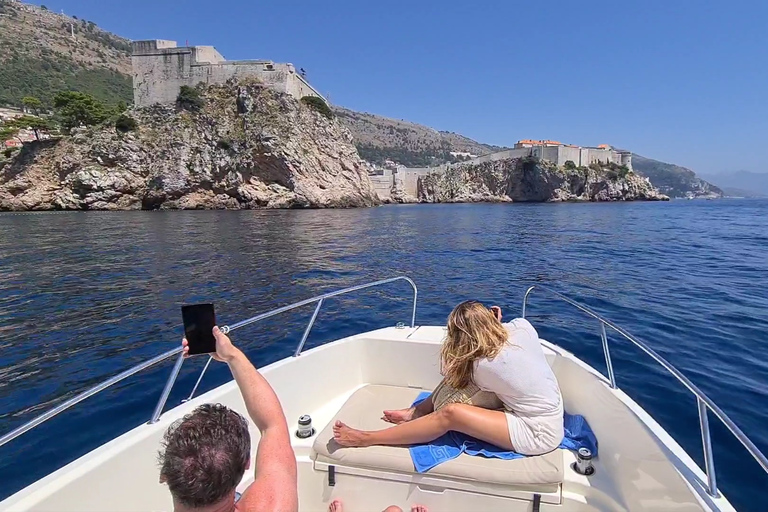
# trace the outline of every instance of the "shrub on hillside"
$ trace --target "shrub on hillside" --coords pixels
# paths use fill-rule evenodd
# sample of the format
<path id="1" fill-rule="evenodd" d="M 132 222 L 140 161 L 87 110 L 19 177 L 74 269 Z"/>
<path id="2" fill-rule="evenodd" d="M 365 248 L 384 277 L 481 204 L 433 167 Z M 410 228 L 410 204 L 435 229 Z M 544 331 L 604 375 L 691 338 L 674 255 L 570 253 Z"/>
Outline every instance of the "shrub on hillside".
<path id="1" fill-rule="evenodd" d="M 577 167 L 575 163 L 571 160 L 567 160 L 564 164 L 564 168 L 568 170 L 575 170 Z"/>
<path id="2" fill-rule="evenodd" d="M 14 148 L 8 147 L 10 148 L 6 148 L 3 152 L 4 157 L 5 155 L 5 158 L 11 158 L 12 155 L 14 151 Z"/>
<path id="3" fill-rule="evenodd" d="M 305 96 L 301 98 L 301 102 L 329 119 L 333 119 L 334 114 L 326 102 L 321 98 L 314 96 Z"/>
<path id="4" fill-rule="evenodd" d="M 126 133 L 130 131 L 135 131 L 138 127 L 137 123 L 135 119 L 128 115 L 123 113 L 118 116 L 115 122 L 115 127 L 118 131 L 122 133 Z"/>
<path id="5" fill-rule="evenodd" d="M 57 117 L 60 121 L 62 127 L 66 133 L 73 128 L 81 126 L 92 126 L 97 125 L 107 120 L 111 115 L 110 108 L 105 105 L 89 94 L 73 91 L 65 91 L 57 94 L 54 98 L 54 105 Z"/>
<path id="6" fill-rule="evenodd" d="M 205 104 L 205 102 L 197 88 L 184 85 L 179 88 L 181 89 L 177 98 L 177 105 L 180 109 L 196 112 L 202 109 Z"/>
<path id="7" fill-rule="evenodd" d="M 629 168 L 625 165 L 619 165 L 617 169 L 618 176 L 625 179 L 630 172 Z"/>

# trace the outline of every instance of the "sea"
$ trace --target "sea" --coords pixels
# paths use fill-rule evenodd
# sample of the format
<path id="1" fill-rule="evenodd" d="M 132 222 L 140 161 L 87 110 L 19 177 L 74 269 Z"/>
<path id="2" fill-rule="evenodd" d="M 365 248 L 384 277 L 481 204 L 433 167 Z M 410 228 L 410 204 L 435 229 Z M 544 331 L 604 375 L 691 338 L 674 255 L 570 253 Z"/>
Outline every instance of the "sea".
<path id="1" fill-rule="evenodd" d="M 640 338 L 685 374 L 735 421 L 765 454 L 768 449 L 768 200 L 679 200 L 662 203 L 398 205 L 344 210 L 0 213 L 0 435 L 105 379 L 179 344 L 182 334 L 180 305 L 213 301 L 219 324 L 227 324 L 322 293 L 388 277 L 409 275 L 419 288 L 416 324 L 443 324 L 453 306 L 467 298 L 501 306 L 507 319 L 519 315 L 525 290 L 532 284 L 545 285 L 587 305 Z M 0 448 L 0 500 L 149 419 L 173 363 L 168 361 L 107 389 Z M 703 466 L 696 400 L 665 370 L 625 339 L 608 332 L 617 384 L 638 402 Z M 352 334 L 410 321 L 411 291 L 404 281 L 327 300 L 309 337 L 308 348 Z M 539 290 L 531 293 L 528 316 L 544 338 L 565 347 L 604 373 L 606 368 L 597 322 Z M 718 485 L 739 511 L 764 511 L 768 476 L 714 416 L 710 415 Z M 309 306 L 233 332 L 233 338 L 259 366 L 292 354 L 314 309 Z M 174 407 L 189 394 L 204 363 L 203 357 L 187 360 L 167 404 Z M 214 364 L 202 380 L 199 393 L 209 390 L 231 379 L 226 366 Z"/>

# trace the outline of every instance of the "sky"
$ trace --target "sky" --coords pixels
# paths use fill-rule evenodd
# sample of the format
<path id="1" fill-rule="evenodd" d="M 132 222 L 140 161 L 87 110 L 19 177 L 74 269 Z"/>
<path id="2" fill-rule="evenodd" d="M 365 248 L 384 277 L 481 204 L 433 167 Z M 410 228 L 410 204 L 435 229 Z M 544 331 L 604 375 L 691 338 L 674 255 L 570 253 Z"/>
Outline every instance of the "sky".
<path id="1" fill-rule="evenodd" d="M 708 173 L 742 170 L 768 172 L 761 146 L 768 143 L 768 2 L 711 0 L 573 1 L 559 0 L 537 1 L 329 0 L 322 2 L 283 0 L 134 0 L 127 2 L 100 0 L 44 0 L 46 7 L 95 22 L 102 28 L 131 39 L 171 39 L 183 44 L 213 45 L 228 59 L 268 59 L 305 68 L 309 81 L 334 104 L 456 132 L 485 143 L 509 146 L 521 138 L 550 139 L 581 145 L 611 144 L 646 156 Z"/>

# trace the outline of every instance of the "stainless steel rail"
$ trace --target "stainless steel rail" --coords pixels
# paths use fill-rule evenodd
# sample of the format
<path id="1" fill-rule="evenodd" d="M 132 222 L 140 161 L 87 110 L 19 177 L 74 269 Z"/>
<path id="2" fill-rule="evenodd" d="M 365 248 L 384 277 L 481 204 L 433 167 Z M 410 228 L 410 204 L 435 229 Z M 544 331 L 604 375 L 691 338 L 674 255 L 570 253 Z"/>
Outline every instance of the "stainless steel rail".
<path id="1" fill-rule="evenodd" d="M 314 303 L 317 304 L 294 353 L 293 357 L 298 357 L 303 349 L 323 304 L 326 299 L 364 289 L 383 285 L 402 280 L 409 283 L 413 291 L 413 300 L 411 320 L 411 327 L 415 327 L 415 319 L 418 294 L 418 288 L 412 280 L 404 275 L 392 278 L 376 281 L 339 290 L 314 297 L 263 313 L 229 326 L 224 326 L 220 329 L 225 334 L 237 329 L 288 311 Z M 202 371 L 194 388 L 187 400 L 191 400 L 208 367 L 207 363 Z M 166 385 L 172 385 L 177 376 L 172 373 Z M 161 405 L 159 401 L 157 410 L 161 412 L 164 405 L 164 400 Z M 157 417 L 153 416 L 149 423 L 155 422 L 159 417 L 159 413 Z"/>
<path id="2" fill-rule="evenodd" d="M 15 429 L 0 437 L 0 446 L 7 443 L 78 403 L 129 377 L 171 357 L 181 353 L 182 348 L 179 346 L 131 368 L 73 397 Z"/>
<path id="3" fill-rule="evenodd" d="M 173 356 L 178 357 L 154 410 L 149 423 L 157 422 L 162 413 L 173 386 L 177 378 L 184 360 L 181 354 L 182 348 L 179 346 L 137 365 L 71 398 L 15 429 L 0 437 L 0 447 L 82 401 L 125 379 Z M 234 330 L 270 317 L 313 303 L 318 303 L 293 356 L 299 356 L 307 340 L 324 300 L 341 295 L 402 280 L 408 282 L 413 290 L 413 302 L 411 318 L 411 327 L 415 327 L 415 319 L 418 294 L 418 290 L 413 280 L 405 276 L 400 276 L 392 278 L 381 280 L 339 290 L 308 299 L 261 314 L 229 326 L 222 327 L 222 331 L 226 334 Z M 190 395 L 185 401 L 192 399 L 210 363 L 210 357 L 198 379 Z"/>
<path id="4" fill-rule="evenodd" d="M 598 321 L 601 329 L 600 333 L 609 376 L 609 381 L 612 388 L 616 388 L 613 366 L 608 346 L 608 342 L 605 327 L 609 327 L 639 348 L 669 372 L 691 392 L 696 396 L 698 408 L 707 479 L 707 493 L 713 497 L 719 497 L 716 481 L 716 477 L 708 418 L 708 409 L 715 415 L 746 449 L 767 474 L 768 472 L 768 459 L 730 418 L 704 393 L 683 374 L 645 343 L 586 306 L 569 298 L 558 292 L 541 285 L 533 285 L 527 289 L 523 301 L 521 317 L 525 318 L 529 295 L 536 289 L 544 291 L 580 310 Z"/>

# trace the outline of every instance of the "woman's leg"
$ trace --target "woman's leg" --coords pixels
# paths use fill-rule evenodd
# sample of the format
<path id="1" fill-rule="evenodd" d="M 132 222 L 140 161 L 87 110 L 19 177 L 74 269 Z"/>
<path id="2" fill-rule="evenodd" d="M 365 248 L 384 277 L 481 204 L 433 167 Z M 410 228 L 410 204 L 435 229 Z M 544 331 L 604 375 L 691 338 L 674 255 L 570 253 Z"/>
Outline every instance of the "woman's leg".
<path id="1" fill-rule="evenodd" d="M 415 419 L 426 415 L 434 411 L 433 398 L 434 392 L 416 406 L 399 410 L 387 410 L 383 411 L 383 420 L 391 423 L 398 424 L 414 420 Z"/>
<path id="2" fill-rule="evenodd" d="M 439 410 L 417 419 L 378 431 L 362 431 L 351 428 L 339 421 L 334 425 L 334 438 L 339 445 L 346 446 L 403 445 L 425 443 L 431 441 L 452 430 L 460 432 L 505 449 L 513 449 L 509 434 L 505 412 L 485 409 L 465 404 L 448 404 Z"/>

